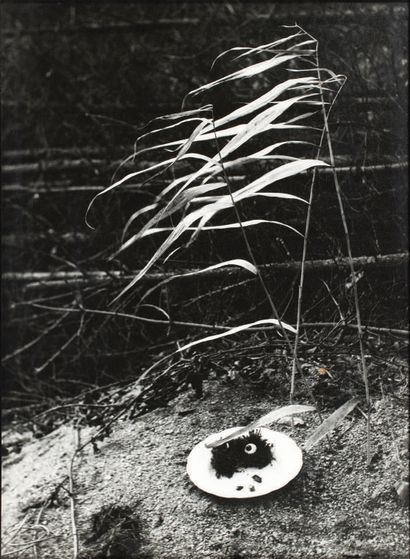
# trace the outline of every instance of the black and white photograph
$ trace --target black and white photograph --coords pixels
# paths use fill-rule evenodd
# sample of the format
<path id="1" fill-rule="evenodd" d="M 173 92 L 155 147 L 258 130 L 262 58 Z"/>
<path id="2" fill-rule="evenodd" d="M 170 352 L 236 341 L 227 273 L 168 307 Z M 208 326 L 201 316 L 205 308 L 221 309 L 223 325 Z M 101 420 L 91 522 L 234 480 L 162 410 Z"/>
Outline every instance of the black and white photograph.
<path id="1" fill-rule="evenodd" d="M 408 4 L 404 2 L 136 1 L 7 1 L 0 3 L 2 143 L 2 518 L 1 557 L 20 559 L 406 559 L 409 555 L 409 430 Z"/>

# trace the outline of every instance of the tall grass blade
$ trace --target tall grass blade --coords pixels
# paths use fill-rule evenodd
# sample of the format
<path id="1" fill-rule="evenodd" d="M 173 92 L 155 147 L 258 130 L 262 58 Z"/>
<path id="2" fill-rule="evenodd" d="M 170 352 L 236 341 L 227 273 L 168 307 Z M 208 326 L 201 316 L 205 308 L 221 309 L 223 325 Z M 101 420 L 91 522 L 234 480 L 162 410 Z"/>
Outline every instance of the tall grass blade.
<path id="1" fill-rule="evenodd" d="M 212 231 L 232 229 L 237 229 L 241 227 L 250 227 L 261 224 L 269 224 L 278 225 L 287 228 L 297 234 L 303 237 L 303 234 L 293 227 L 283 222 L 273 220 L 255 219 L 241 222 L 241 225 L 237 222 L 221 225 L 207 226 L 199 228 L 200 227 L 187 227 L 185 231 L 192 231 L 199 232 L 199 230 L 208 231 Z M 146 236 L 154 234 L 173 230 L 173 227 L 164 227 L 160 228 L 152 228 L 145 232 L 143 236 Z M 204 271 L 209 269 L 205 268 Z"/>
<path id="2" fill-rule="evenodd" d="M 247 261 L 243 259 L 234 259 L 227 261 L 223 262 L 200 269 L 180 274 L 176 274 L 171 277 L 164 280 L 160 282 L 148 290 L 143 296 L 140 301 L 140 305 L 143 300 L 144 300 L 156 290 L 177 278 L 187 277 L 194 276 L 202 274 L 221 268 L 231 266 L 236 266 L 246 270 L 255 275 L 257 275 L 257 270 L 254 265 Z"/>
<path id="3" fill-rule="evenodd" d="M 234 327 L 224 332 L 206 337 L 189 343 L 178 349 L 178 351 L 183 351 L 200 344 L 206 343 L 224 337 L 233 335 L 237 333 L 245 330 L 249 330 L 253 328 L 264 324 L 279 327 L 280 323 L 279 320 L 273 319 L 262 319 L 254 322 Z M 281 322 L 282 326 L 287 330 L 293 333 L 297 332 L 291 325 Z"/>
<path id="4" fill-rule="evenodd" d="M 299 55 L 290 55 L 276 56 L 269 60 L 260 62 L 244 68 L 198 88 L 190 92 L 190 95 L 194 96 L 201 92 L 203 92 L 216 86 L 217 85 L 238 79 L 249 78 L 278 66 L 295 58 Z"/>

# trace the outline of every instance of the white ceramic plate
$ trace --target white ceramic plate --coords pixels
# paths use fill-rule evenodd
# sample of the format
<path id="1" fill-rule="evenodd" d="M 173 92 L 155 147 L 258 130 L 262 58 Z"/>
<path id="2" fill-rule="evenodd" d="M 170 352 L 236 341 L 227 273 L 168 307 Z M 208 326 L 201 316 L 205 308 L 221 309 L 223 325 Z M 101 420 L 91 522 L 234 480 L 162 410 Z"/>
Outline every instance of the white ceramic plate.
<path id="1" fill-rule="evenodd" d="M 262 468 L 248 467 L 234 473 L 231 478 L 222 476 L 218 478 L 215 471 L 211 464 L 212 449 L 205 447 L 206 444 L 228 435 L 240 427 L 234 427 L 209 436 L 194 447 L 188 457 L 187 464 L 187 472 L 190 479 L 197 487 L 206 492 L 218 496 L 228 498 L 251 498 L 267 494 L 284 486 L 298 474 L 303 464 L 302 451 L 291 438 L 282 433 L 263 428 L 257 429 L 263 439 L 272 445 L 272 451 L 274 458 L 268 465 Z M 244 433 L 240 436 L 248 435 Z"/>

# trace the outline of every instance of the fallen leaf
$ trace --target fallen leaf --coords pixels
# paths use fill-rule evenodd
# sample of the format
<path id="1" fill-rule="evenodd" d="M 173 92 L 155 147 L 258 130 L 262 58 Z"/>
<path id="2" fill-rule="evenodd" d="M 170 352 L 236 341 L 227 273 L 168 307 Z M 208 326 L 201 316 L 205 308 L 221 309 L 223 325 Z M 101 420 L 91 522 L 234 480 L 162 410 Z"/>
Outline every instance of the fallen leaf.
<path id="1" fill-rule="evenodd" d="M 299 417 L 283 417 L 276 422 L 279 424 L 292 425 L 292 424 L 296 426 L 299 425 L 305 425 L 305 423 L 303 419 Z"/>
<path id="2" fill-rule="evenodd" d="M 307 451 L 317 444 L 320 440 L 334 430 L 343 420 L 356 406 L 359 402 L 361 398 L 353 398 L 341 406 L 319 425 L 319 426 L 314 432 L 307 440 L 304 445 L 304 449 Z"/>

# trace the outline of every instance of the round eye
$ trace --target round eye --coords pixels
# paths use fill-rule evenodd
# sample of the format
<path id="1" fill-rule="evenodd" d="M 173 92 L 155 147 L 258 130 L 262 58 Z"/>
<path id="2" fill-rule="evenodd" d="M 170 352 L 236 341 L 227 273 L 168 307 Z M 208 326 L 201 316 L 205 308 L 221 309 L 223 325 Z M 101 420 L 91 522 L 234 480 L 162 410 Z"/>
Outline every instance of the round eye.
<path id="1" fill-rule="evenodd" d="M 245 453 L 249 454 L 253 454 L 255 453 L 257 449 L 256 445 L 252 443 L 248 443 L 245 447 Z"/>

